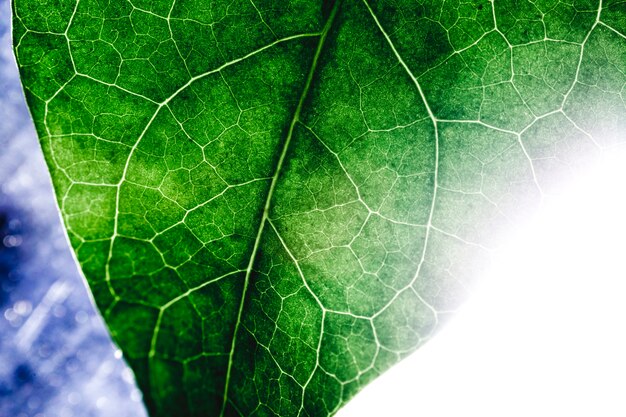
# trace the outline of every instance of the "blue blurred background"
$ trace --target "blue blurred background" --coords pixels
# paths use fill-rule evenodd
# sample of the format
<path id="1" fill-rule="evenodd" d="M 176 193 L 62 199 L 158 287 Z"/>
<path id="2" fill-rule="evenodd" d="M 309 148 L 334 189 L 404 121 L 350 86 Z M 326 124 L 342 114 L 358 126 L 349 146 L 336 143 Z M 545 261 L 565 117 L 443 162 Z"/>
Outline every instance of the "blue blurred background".
<path id="1" fill-rule="evenodd" d="M 136 388 L 132 374 L 122 359 L 121 352 L 113 345 L 100 317 L 94 308 L 66 241 L 41 152 L 24 100 L 11 47 L 10 0 L 0 0 L 0 417 L 81 417 L 92 416 L 145 417 L 140 393 Z"/>

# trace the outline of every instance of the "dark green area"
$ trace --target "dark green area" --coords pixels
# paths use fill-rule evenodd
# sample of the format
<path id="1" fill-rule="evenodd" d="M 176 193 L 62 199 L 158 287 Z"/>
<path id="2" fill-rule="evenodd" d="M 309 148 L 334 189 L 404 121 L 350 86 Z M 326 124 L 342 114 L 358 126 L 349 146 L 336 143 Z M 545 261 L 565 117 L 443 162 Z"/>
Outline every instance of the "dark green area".
<path id="1" fill-rule="evenodd" d="M 602 149 L 624 142 L 626 127 L 626 10 L 622 1 L 494 0 L 345 0 L 341 1 L 201 0 L 14 0 L 14 42 L 24 86 L 69 236 L 100 311 L 134 371 L 152 416 L 331 416 L 367 383 L 428 340 L 465 298 L 502 235 L 537 204 L 561 174 Z"/>

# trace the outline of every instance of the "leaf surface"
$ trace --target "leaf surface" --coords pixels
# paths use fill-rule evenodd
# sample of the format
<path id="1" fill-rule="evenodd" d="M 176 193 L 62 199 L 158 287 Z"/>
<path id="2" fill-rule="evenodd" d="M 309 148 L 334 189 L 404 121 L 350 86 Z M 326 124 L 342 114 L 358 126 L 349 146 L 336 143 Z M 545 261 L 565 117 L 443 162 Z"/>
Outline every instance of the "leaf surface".
<path id="1" fill-rule="evenodd" d="M 14 0 L 14 42 L 22 79 L 70 240 L 99 309 L 136 376 L 152 416 L 330 416 L 369 381 L 421 345 L 461 303 L 501 233 L 535 206 L 564 166 L 575 170 L 582 158 L 622 142 L 626 124 L 626 12 L 619 1 L 534 2 L 526 1 L 397 1 L 141 0 Z"/>

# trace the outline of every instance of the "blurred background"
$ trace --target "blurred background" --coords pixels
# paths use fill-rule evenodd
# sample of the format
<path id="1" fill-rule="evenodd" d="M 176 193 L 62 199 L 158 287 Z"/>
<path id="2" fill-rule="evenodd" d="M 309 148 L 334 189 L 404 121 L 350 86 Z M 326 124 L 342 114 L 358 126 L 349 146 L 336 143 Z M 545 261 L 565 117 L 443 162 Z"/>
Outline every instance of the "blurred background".
<path id="1" fill-rule="evenodd" d="M 145 416 L 140 393 L 135 387 L 133 376 L 122 359 L 121 352 L 113 345 L 100 317 L 94 309 L 66 241 L 41 152 L 23 97 L 11 46 L 10 19 L 10 0 L 0 0 L 0 417 L 82 417 L 93 416 L 140 417 Z"/>

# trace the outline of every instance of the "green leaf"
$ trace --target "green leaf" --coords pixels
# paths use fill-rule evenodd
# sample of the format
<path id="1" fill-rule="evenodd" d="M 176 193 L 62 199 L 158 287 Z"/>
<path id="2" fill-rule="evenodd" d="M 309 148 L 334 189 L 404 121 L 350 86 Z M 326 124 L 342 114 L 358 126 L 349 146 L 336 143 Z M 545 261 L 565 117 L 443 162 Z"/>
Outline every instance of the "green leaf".
<path id="1" fill-rule="evenodd" d="M 14 0 L 14 43 L 25 92 L 45 154 L 68 235 L 100 311 L 134 371 L 152 416 L 325 416 L 333 414 L 364 385 L 426 341 L 464 299 L 502 233 L 536 206 L 566 167 L 574 169 L 588 156 L 623 141 L 626 128 L 626 10 L 619 0 L 565 2 L 520 0 L 428 1 L 196 0 Z"/>

